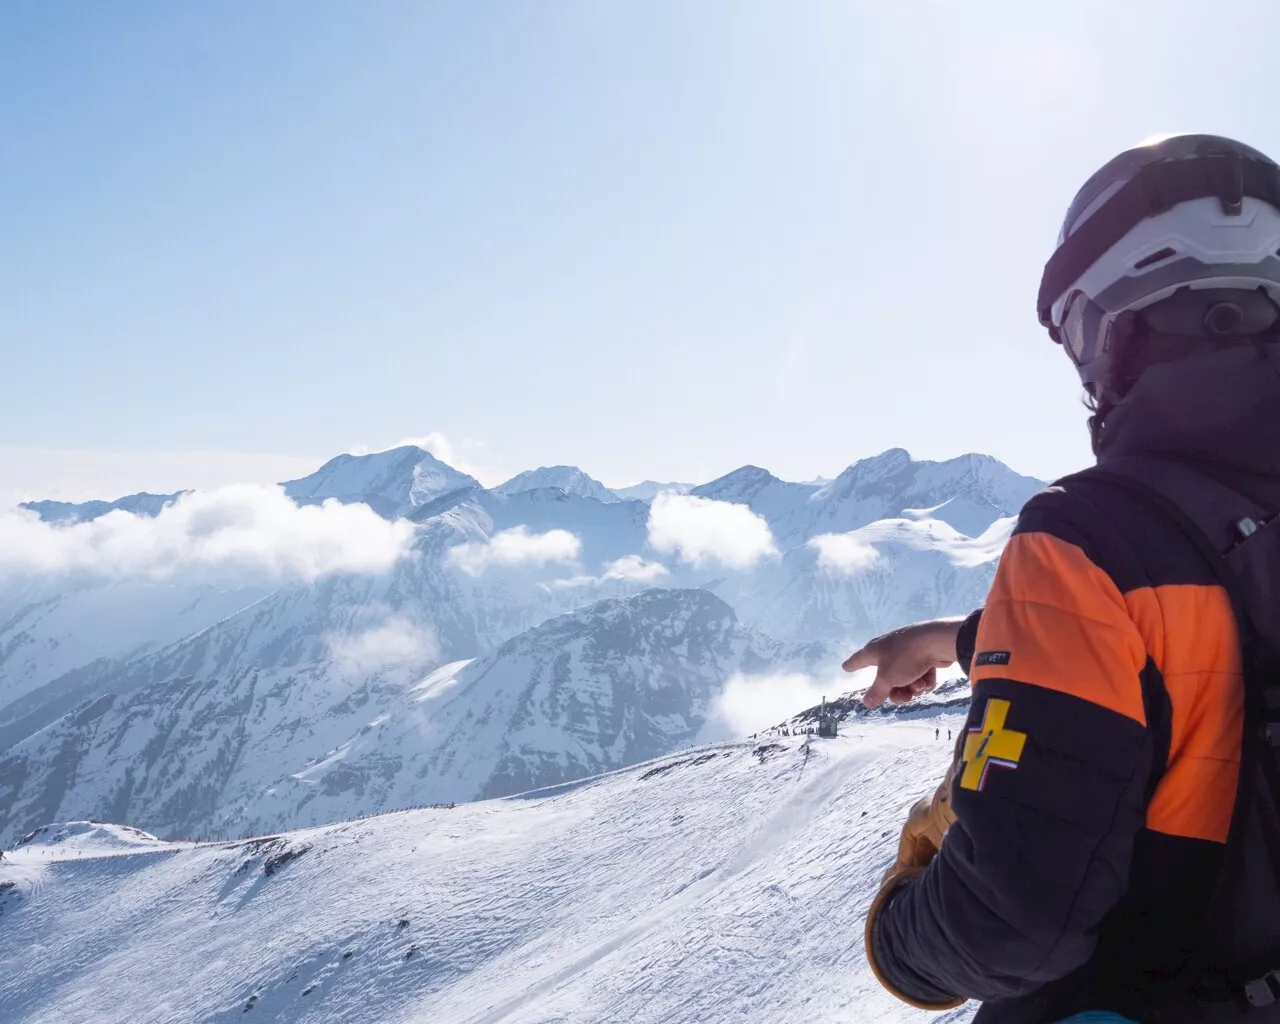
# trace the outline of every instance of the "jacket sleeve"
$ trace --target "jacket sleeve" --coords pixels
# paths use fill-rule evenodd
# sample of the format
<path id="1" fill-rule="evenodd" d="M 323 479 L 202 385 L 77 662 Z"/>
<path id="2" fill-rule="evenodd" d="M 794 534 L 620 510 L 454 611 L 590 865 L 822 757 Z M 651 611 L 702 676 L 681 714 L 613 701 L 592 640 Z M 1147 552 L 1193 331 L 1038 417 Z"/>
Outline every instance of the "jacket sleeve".
<path id="1" fill-rule="evenodd" d="M 973 694 L 953 799 L 957 820 L 925 874 L 902 888 L 875 918 L 872 942 L 880 971 L 903 992 L 922 1001 L 937 1001 L 940 993 L 991 1001 L 1022 995 L 1071 972 L 1091 957 L 1099 924 L 1125 893 L 1135 838 L 1142 827 L 1155 747 L 1145 721 L 1143 678 L 1148 654 L 1119 589 L 1064 529 L 1054 529 L 1054 519 L 1029 505 L 1003 556 L 977 631 L 971 671 Z"/>
<path id="2" fill-rule="evenodd" d="M 968 615 L 957 632 L 956 651 L 957 662 L 963 670 L 967 676 L 971 671 L 971 665 L 976 649 L 976 638 L 981 620 L 983 609 L 979 608 Z"/>

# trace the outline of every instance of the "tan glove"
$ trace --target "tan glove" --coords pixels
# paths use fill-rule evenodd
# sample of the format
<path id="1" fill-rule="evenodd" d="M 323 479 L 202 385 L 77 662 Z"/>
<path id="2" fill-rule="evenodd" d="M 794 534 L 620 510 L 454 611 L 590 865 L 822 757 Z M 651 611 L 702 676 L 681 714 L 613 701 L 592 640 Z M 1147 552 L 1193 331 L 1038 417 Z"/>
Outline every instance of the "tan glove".
<path id="1" fill-rule="evenodd" d="M 897 889 L 922 875 L 925 869 L 921 867 L 906 867 L 887 878 L 869 911 L 865 925 L 864 940 L 867 959 L 875 977 L 888 992 L 904 1003 L 919 1009 L 937 1011 L 952 1009 L 963 1005 L 966 999 L 959 997 L 940 1003 L 924 1003 L 909 996 L 894 986 L 882 972 L 875 958 L 873 934 L 875 917 Z"/>
<path id="2" fill-rule="evenodd" d="M 956 818 L 951 805 L 951 794 L 959 762 L 954 759 L 946 775 L 932 797 L 922 797 L 911 809 L 900 837 L 896 863 L 889 868 L 884 877 L 886 883 L 907 869 L 926 867 L 938 853 L 946 832 Z"/>
<path id="3" fill-rule="evenodd" d="M 867 959 L 875 976 L 884 988 L 904 1003 L 920 1009 L 938 1011 L 955 1008 L 965 1003 L 963 998 L 936 1004 L 922 1003 L 899 991 L 881 972 L 874 955 L 873 932 L 875 917 L 897 889 L 922 875 L 939 850 L 946 832 L 956 818 L 950 802 L 953 784 L 958 768 L 962 744 L 958 738 L 955 756 L 943 780 L 931 797 L 923 797 L 912 807 L 900 837 L 896 862 L 886 872 L 879 892 L 868 913 L 864 935 Z"/>

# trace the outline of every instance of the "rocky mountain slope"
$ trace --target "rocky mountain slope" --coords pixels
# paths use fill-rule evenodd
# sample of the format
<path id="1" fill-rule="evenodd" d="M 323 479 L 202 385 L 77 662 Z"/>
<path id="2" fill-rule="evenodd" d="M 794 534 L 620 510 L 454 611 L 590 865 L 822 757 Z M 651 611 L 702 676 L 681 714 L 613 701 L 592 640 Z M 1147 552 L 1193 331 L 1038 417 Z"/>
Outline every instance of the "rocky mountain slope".
<path id="1" fill-rule="evenodd" d="M 787 646 L 764 638 L 741 626 L 730 607 L 706 591 L 652 589 L 630 598 L 606 600 L 545 622 L 498 646 L 489 656 L 427 672 L 433 655 L 407 646 L 400 664 L 348 665 L 340 655 L 228 668 L 195 640 L 137 665 L 144 683 L 110 690 L 0 755 L 0 843 L 52 819 L 90 817 L 126 821 L 159 834 L 247 833 L 326 821 L 390 807 L 498 796 L 574 780 L 644 760 L 693 743 L 708 724 L 716 695 L 733 673 L 811 669 L 837 656 L 823 645 Z"/>

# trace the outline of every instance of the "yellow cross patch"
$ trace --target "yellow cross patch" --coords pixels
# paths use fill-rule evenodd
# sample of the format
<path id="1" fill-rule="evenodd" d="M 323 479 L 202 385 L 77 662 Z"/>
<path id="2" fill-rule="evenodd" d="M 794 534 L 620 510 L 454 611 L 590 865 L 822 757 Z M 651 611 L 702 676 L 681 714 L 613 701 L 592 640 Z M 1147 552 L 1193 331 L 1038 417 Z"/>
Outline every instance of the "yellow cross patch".
<path id="1" fill-rule="evenodd" d="M 963 751 L 964 769 L 960 782 L 961 788 L 980 792 L 985 785 L 988 769 L 993 766 L 1015 769 L 1021 757 L 1027 737 L 1025 733 L 1005 729 L 1005 722 L 1010 706 L 1009 700 L 991 698 L 987 704 L 981 725 L 968 731 Z"/>

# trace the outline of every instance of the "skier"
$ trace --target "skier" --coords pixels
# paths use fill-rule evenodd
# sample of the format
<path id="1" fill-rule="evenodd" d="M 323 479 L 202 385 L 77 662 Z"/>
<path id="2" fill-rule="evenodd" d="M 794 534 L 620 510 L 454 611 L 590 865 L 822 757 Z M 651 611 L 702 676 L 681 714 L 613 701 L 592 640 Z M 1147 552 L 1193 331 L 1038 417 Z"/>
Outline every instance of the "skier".
<path id="1" fill-rule="evenodd" d="M 1096 466 L 1060 482 L 1027 503 L 999 564 L 986 607 L 968 617 L 916 624 L 876 639 L 844 663 L 847 670 L 879 667 L 865 703 L 906 702 L 935 686 L 937 669 L 958 660 L 970 675 L 974 700 L 951 767 L 934 796 L 916 803 L 866 924 L 867 957 L 883 986 L 908 1004 L 938 1011 L 980 998 L 975 1024 L 1037 1024 L 1070 1020 L 1218 1024 L 1280 1021 L 1280 720 L 1280 672 L 1266 669 L 1280 663 L 1280 518 L 1280 435 L 1280 167 L 1249 146 L 1214 136 L 1176 136 L 1124 152 L 1090 178 L 1070 206 L 1056 252 L 1046 266 L 1039 299 L 1041 321 L 1074 362 L 1089 395 Z"/>
<path id="2" fill-rule="evenodd" d="M 940 730 L 936 726 L 935 731 L 935 741 L 937 741 L 940 737 Z"/>

